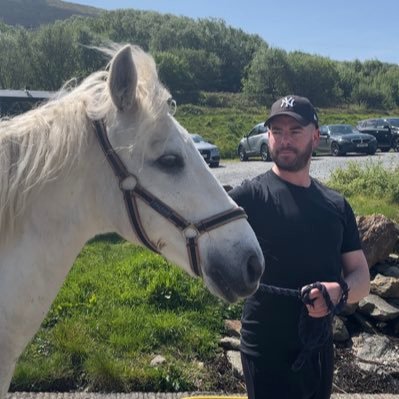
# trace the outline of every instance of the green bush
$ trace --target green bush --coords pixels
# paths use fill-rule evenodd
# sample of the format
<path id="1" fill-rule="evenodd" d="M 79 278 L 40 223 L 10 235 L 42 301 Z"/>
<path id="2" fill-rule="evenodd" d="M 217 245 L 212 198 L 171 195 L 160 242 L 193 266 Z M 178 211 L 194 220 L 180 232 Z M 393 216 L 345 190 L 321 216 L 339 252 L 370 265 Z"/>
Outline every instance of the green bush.
<path id="1" fill-rule="evenodd" d="M 363 194 L 372 197 L 382 198 L 395 203 L 399 203 L 399 168 L 392 171 L 385 169 L 380 162 L 370 162 L 364 166 L 359 166 L 356 162 L 351 162 L 346 169 L 337 169 L 332 173 L 328 184 L 342 193 L 346 196 L 350 197 L 356 195 Z"/>

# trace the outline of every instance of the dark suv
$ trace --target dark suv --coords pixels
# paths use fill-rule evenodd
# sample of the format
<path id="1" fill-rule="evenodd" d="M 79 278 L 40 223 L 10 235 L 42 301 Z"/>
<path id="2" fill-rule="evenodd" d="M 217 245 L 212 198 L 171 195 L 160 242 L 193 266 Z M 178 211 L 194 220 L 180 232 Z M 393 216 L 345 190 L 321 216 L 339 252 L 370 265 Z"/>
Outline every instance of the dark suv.
<path id="1" fill-rule="evenodd" d="M 358 122 L 356 129 L 361 132 L 373 135 L 377 139 L 378 147 L 381 151 L 386 152 L 392 148 L 396 151 L 399 151 L 399 117 L 394 117 L 390 118 L 379 118 L 369 119 L 363 120 Z"/>

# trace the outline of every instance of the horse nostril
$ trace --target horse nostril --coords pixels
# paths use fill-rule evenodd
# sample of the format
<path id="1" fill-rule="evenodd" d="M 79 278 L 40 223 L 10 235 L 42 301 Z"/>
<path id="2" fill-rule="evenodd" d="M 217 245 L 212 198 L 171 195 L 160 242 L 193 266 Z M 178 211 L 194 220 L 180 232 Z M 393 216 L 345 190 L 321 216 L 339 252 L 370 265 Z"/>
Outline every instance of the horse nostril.
<path id="1" fill-rule="evenodd" d="M 244 278 L 248 284 L 252 284 L 258 281 L 262 274 L 264 269 L 263 263 L 260 262 L 259 257 L 255 255 L 251 255 L 248 259 L 247 264 L 246 273 L 244 273 Z"/>

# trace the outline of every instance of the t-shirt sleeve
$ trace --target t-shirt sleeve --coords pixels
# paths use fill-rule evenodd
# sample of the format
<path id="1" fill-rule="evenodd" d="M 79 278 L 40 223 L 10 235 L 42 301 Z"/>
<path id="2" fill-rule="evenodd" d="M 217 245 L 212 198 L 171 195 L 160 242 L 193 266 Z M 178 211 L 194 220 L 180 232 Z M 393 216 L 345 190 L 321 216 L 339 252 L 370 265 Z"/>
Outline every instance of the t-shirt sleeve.
<path id="1" fill-rule="evenodd" d="M 249 180 L 244 180 L 240 185 L 234 188 L 227 193 L 231 196 L 230 197 L 240 206 L 245 208 L 245 204 L 249 204 L 249 202 L 253 199 L 252 188 Z"/>
<path id="2" fill-rule="evenodd" d="M 232 199 L 236 202 L 238 206 L 242 207 L 248 215 L 249 221 L 255 217 L 256 207 L 255 202 L 256 204 L 256 191 L 254 186 L 253 181 L 248 180 L 244 180 L 243 183 L 230 191 L 228 193 Z"/>
<path id="3" fill-rule="evenodd" d="M 344 202 L 345 210 L 345 218 L 346 222 L 344 230 L 343 240 L 341 249 L 341 253 L 349 252 L 361 249 L 361 244 L 360 240 L 359 233 L 356 221 L 355 216 L 351 207 L 345 198 Z"/>

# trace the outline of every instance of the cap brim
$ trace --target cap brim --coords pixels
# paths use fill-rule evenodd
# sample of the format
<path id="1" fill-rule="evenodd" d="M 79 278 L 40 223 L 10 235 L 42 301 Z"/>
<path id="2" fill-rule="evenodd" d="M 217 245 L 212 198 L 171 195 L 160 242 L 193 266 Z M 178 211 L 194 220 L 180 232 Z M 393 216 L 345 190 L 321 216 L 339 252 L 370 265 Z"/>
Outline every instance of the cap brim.
<path id="1" fill-rule="evenodd" d="M 300 115 L 296 113 L 287 111 L 283 111 L 275 114 L 271 116 L 265 121 L 264 125 L 265 127 L 269 127 L 270 123 L 275 117 L 283 115 L 289 116 L 293 118 L 299 122 L 302 126 L 306 126 L 311 123 L 314 123 L 311 121 L 309 121 L 305 119 Z"/>

